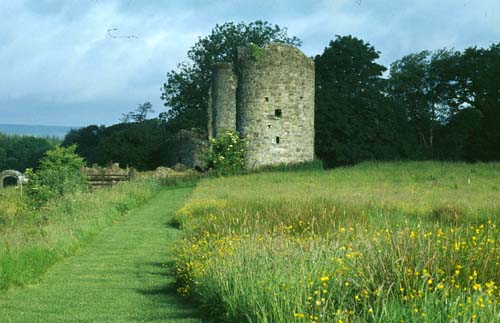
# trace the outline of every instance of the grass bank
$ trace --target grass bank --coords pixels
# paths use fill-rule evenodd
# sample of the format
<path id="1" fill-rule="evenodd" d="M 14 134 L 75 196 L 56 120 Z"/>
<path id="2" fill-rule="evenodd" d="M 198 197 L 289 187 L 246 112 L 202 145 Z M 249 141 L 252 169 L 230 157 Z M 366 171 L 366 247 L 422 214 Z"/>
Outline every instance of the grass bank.
<path id="1" fill-rule="evenodd" d="M 201 321 L 195 316 L 193 309 L 181 304 L 175 291 L 175 276 L 169 275 L 164 263 L 173 260 L 170 250 L 182 233 L 166 224 L 174 213 L 182 204 L 193 188 L 162 190 L 144 205 L 133 210 L 125 217 L 119 217 L 114 225 L 106 227 L 90 241 L 83 246 L 74 255 L 55 264 L 41 277 L 39 282 L 26 288 L 14 288 L 0 295 L 0 321 L 12 323 L 39 322 L 121 322 L 146 322 L 193 323 Z"/>
<path id="2" fill-rule="evenodd" d="M 88 193 L 72 194 L 51 202 L 44 209 L 33 211 L 28 209 L 21 198 L 19 190 L 11 189 L 3 191 L 0 196 L 0 290 L 5 289 L 13 285 L 24 285 L 34 281 L 53 264 L 59 260 L 71 254 L 97 233 L 121 218 L 130 210 L 143 204 L 154 196 L 158 190 L 158 183 L 151 181 L 142 181 L 117 185 L 109 189 L 101 189 Z"/>
<path id="3" fill-rule="evenodd" d="M 413 162 L 409 163 L 365 163 L 355 167 L 324 171 L 319 170 L 255 174 L 236 177 L 202 180 L 188 203 L 178 211 L 174 222 L 186 231 L 187 237 L 179 247 L 176 266 L 179 292 L 199 300 L 210 314 L 221 320 L 233 322 L 441 322 L 499 321 L 500 317 L 500 251 L 499 230 L 500 164 L 478 164 Z"/>

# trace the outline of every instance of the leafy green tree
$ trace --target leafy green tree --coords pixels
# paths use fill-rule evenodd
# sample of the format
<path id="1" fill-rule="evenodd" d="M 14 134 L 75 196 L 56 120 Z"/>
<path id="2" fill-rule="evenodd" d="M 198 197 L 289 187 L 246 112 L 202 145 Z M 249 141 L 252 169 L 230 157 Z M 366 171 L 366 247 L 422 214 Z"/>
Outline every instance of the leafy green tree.
<path id="1" fill-rule="evenodd" d="M 130 124 L 125 127 L 112 126 L 108 128 L 108 132 L 105 138 L 103 138 L 99 145 L 106 157 L 108 162 L 117 162 L 124 166 L 132 166 L 140 170 L 144 170 L 153 169 L 161 165 L 163 149 L 166 149 L 162 145 L 166 139 L 164 132 L 164 125 L 160 123 L 156 118 L 138 123 Z"/>
<path id="2" fill-rule="evenodd" d="M 44 138 L 40 138 L 29 136 L 5 135 L 0 133 L 0 171 L 8 169 L 14 169 L 22 172 L 27 168 L 37 168 L 39 160 L 40 160 L 46 151 L 50 150 L 57 142 L 52 139 Z"/>
<path id="3" fill-rule="evenodd" d="M 315 153 L 329 165 L 348 164 L 368 159 L 385 159 L 396 158 L 401 155 L 401 134 L 396 132 L 401 128 L 400 123 L 404 124 L 404 116 L 400 115 L 391 102 L 383 93 L 384 83 L 381 77 L 386 68 L 375 62 L 379 57 L 379 53 L 370 44 L 351 36 L 338 36 L 329 45 L 322 54 L 315 57 L 316 70 L 315 125 Z"/>
<path id="4" fill-rule="evenodd" d="M 437 149 L 437 157 L 446 160 L 457 160 L 474 161 L 478 160 L 482 153 L 481 140 L 481 112 L 477 109 L 471 107 L 460 110 L 454 114 L 447 120 L 446 124 L 441 127 Z"/>
<path id="5" fill-rule="evenodd" d="M 388 89 L 390 94 L 407 115 L 413 133 L 415 158 L 465 159 L 470 161 L 481 160 L 500 160 L 500 91 L 500 44 L 494 44 L 489 48 L 468 48 L 462 53 L 449 50 L 426 51 L 406 56 L 392 64 Z"/>
<path id="6" fill-rule="evenodd" d="M 169 124 L 176 129 L 200 128 L 205 130 L 207 119 L 206 115 L 212 68 L 216 62 L 234 62 L 237 54 L 237 48 L 252 43 L 261 47 L 271 42 L 281 42 L 299 46 L 302 42 L 296 37 L 288 37 L 287 29 L 261 21 L 256 21 L 248 24 L 228 22 L 221 25 L 217 25 L 208 36 L 201 38 L 188 52 L 189 61 L 180 63 L 177 70 L 168 73 L 162 91 L 162 97 L 168 110 L 160 115 L 160 119 L 174 120 Z"/>
<path id="7" fill-rule="evenodd" d="M 478 155 L 473 159 L 487 161 L 500 160 L 500 54 L 500 43 L 493 44 L 487 49 L 469 48 L 464 51 L 463 56 L 463 64 L 465 67 L 465 74 L 461 78 L 461 84 L 464 84 L 461 99 L 464 105 L 473 107 L 479 111 L 481 116 L 481 129 L 478 144 L 480 147 Z"/>
<path id="8" fill-rule="evenodd" d="M 67 147 L 73 145 L 77 146 L 76 152 L 86 160 L 88 164 L 105 164 L 108 159 L 107 159 L 100 143 L 107 133 L 107 129 L 105 126 L 89 125 L 89 126 L 71 130 L 66 135 L 61 146 Z"/>
<path id="9" fill-rule="evenodd" d="M 456 62 L 460 54 L 446 50 L 439 50 L 434 52 L 426 51 L 406 56 L 392 64 L 390 70 L 389 91 L 392 96 L 408 116 L 409 123 L 413 130 L 416 145 L 415 149 L 418 153 L 412 157 L 426 158 L 433 157 L 436 138 L 436 132 L 446 120 L 459 110 L 460 105 L 456 100 Z"/>
<path id="10" fill-rule="evenodd" d="M 66 137 L 62 146 L 70 146 L 76 144 L 77 148 L 76 152 L 85 158 L 90 165 L 95 164 L 104 166 L 115 162 L 125 166 L 132 166 L 140 170 L 150 170 L 162 165 L 166 151 L 170 148 L 165 146 L 168 136 L 166 124 L 161 122 L 157 119 L 149 119 L 141 122 L 125 123 L 116 124 L 108 127 L 102 126 L 99 127 L 94 125 L 71 131 Z"/>

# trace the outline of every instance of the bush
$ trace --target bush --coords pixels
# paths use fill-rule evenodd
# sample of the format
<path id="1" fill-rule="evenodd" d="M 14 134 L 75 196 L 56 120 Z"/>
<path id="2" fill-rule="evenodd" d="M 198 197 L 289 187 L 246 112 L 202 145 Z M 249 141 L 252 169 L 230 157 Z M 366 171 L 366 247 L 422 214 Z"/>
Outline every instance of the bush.
<path id="1" fill-rule="evenodd" d="M 76 152 L 76 144 L 65 148 L 58 146 L 47 152 L 40 162 L 40 168 L 36 173 L 31 169 L 27 169 L 26 174 L 29 179 L 27 187 L 27 195 L 30 206 L 34 208 L 38 208 L 46 204 L 48 200 L 62 196 L 66 194 L 80 192 L 86 190 L 87 186 L 85 176 L 81 173 L 81 169 L 85 164 L 84 160 Z"/>
<path id="2" fill-rule="evenodd" d="M 245 158 L 245 142 L 236 131 L 228 130 L 214 138 L 212 138 L 210 142 L 210 150 L 207 157 L 207 162 L 208 168 L 213 170 L 218 175 L 227 175 L 241 172 L 244 168 Z"/>

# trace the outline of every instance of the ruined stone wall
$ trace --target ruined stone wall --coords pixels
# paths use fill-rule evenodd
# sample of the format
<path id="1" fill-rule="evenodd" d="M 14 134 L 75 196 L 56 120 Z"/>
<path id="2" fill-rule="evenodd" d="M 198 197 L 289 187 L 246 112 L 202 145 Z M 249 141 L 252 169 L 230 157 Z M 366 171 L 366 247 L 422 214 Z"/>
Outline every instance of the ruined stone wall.
<path id="1" fill-rule="evenodd" d="M 218 63 L 213 70 L 212 84 L 210 96 L 209 111 L 209 122 L 213 123 L 209 127 L 209 136 L 217 136 L 217 133 L 224 129 L 229 130 L 236 130 L 236 95 L 237 79 L 233 72 L 232 65 L 228 63 Z"/>
<path id="2" fill-rule="evenodd" d="M 314 62 L 295 47 L 283 44 L 273 43 L 263 48 L 258 54 L 249 49 L 240 49 L 238 67 L 238 130 L 247 140 L 247 167 L 251 168 L 282 163 L 294 163 L 314 160 Z"/>
<path id="3" fill-rule="evenodd" d="M 171 167 L 177 164 L 181 164 L 193 168 L 205 168 L 206 164 L 205 160 L 205 156 L 209 146 L 206 133 L 197 129 L 192 129 L 190 130 L 181 130 L 173 137 L 169 139 L 167 145 L 169 150 L 164 158 L 166 165 Z"/>

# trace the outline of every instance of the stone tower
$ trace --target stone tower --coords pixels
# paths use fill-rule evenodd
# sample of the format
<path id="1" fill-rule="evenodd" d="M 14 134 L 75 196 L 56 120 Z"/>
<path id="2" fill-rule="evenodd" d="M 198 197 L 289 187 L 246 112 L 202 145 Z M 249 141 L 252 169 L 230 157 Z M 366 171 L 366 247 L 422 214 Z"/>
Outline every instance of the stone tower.
<path id="1" fill-rule="evenodd" d="M 209 115 L 213 116 L 211 124 L 213 128 L 209 133 L 217 134 L 217 129 L 234 127 L 247 139 L 246 167 L 253 168 L 269 165 L 295 163 L 314 160 L 314 62 L 294 46 L 278 43 L 273 43 L 261 49 L 239 48 L 237 65 L 233 68 L 216 66 L 213 79 Z M 233 69 L 237 74 L 237 79 L 234 75 Z M 218 122 L 217 115 L 222 116 Z"/>
<path id="2" fill-rule="evenodd" d="M 212 83 L 210 97 L 212 107 L 209 111 L 209 126 L 209 136 L 217 136 L 218 132 L 224 129 L 229 130 L 236 130 L 236 91 L 237 83 L 235 74 L 233 72 L 232 64 L 228 63 L 219 63 L 214 68 L 212 76 Z"/>

